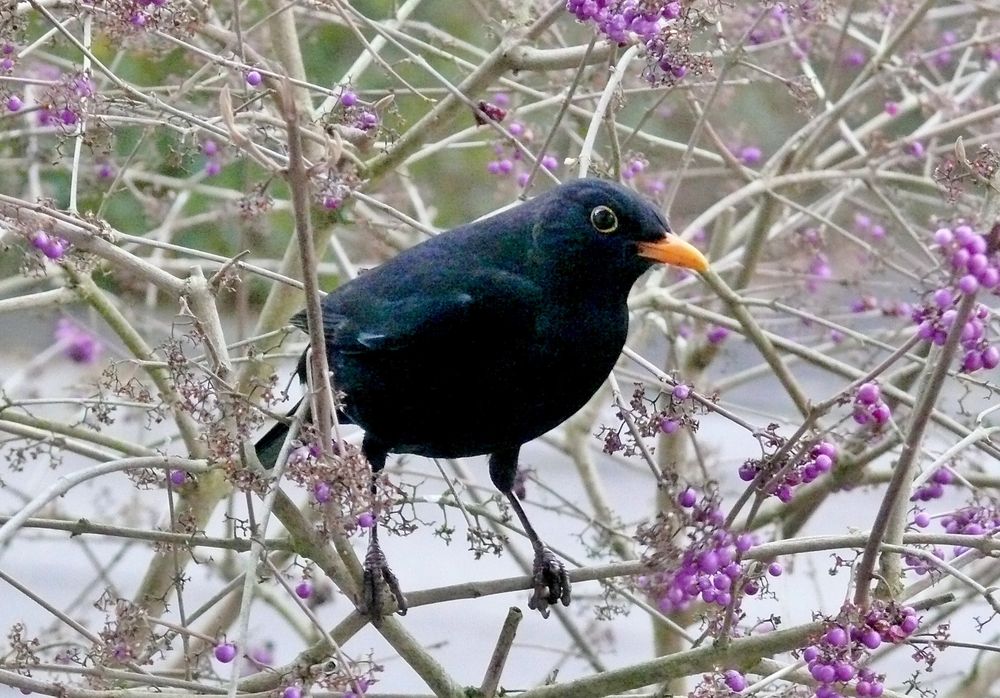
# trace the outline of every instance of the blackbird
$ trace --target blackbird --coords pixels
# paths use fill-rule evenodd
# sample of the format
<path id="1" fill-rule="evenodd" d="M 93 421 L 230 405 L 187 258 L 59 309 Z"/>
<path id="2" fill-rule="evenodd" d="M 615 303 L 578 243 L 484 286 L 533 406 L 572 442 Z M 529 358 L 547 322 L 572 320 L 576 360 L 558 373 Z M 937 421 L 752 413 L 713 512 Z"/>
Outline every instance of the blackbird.
<path id="1" fill-rule="evenodd" d="M 384 467 L 389 452 L 451 458 L 488 454 L 491 481 L 508 499 L 534 548 L 533 593 L 528 605 L 547 616 L 549 605 L 570 603 L 570 582 L 562 562 L 541 542 L 513 491 L 520 446 L 559 425 L 587 402 L 610 373 L 625 343 L 628 321 L 627 296 L 638 277 L 657 262 L 704 271 L 708 262 L 696 248 L 670 233 L 667 222 L 653 205 L 625 186 L 591 177 L 563 184 L 513 208 L 435 236 L 337 288 L 322 300 L 325 339 L 334 387 L 345 396 L 337 411 L 341 418 L 364 429 L 362 449 L 375 475 Z M 365 563 L 365 604 L 372 617 L 381 616 L 381 597 L 386 585 L 395 596 L 399 612 L 405 613 L 405 600 L 379 546 L 374 526 Z M 279 421 L 255 446 L 263 465 L 272 467 L 289 428 Z M 305 330 L 305 314 L 293 317 L 291 323 Z M 304 379 L 305 356 L 298 367 Z"/>

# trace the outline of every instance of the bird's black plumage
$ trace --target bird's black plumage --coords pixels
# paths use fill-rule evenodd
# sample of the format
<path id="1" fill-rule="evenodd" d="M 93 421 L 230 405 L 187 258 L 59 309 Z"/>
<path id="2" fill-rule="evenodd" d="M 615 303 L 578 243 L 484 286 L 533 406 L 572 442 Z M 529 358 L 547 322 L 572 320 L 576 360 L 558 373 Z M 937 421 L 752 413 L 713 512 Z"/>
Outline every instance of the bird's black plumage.
<path id="1" fill-rule="evenodd" d="M 563 422 L 584 404 L 608 376 L 625 342 L 628 322 L 626 302 L 631 285 L 657 260 L 703 269 L 706 262 L 695 249 L 668 234 L 667 223 L 653 205 L 622 185 L 595 179 L 579 179 L 557 187 L 524 204 L 436 236 L 334 290 L 322 302 L 325 339 L 335 388 L 345 395 L 341 409 L 350 420 L 365 430 L 363 450 L 377 472 L 390 451 L 436 457 L 461 457 L 490 453 L 490 474 L 495 485 L 509 497 L 536 547 L 536 605 L 543 611 L 558 600 L 568 603 L 568 582 L 559 562 L 538 541 L 512 492 L 519 447 Z M 284 437 L 281 424 L 257 443 L 262 462 L 273 459 Z M 298 314 L 292 323 L 305 328 L 304 314 Z M 546 577 L 538 565 L 550 567 L 555 579 Z"/>

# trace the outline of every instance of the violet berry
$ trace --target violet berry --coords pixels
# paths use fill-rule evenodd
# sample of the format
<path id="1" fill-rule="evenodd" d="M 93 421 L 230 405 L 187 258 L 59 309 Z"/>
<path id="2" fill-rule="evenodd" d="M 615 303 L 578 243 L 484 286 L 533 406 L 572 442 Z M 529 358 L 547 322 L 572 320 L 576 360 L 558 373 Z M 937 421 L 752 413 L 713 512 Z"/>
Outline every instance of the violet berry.
<path id="1" fill-rule="evenodd" d="M 867 382 L 858 387 L 856 398 L 857 402 L 867 405 L 873 405 L 880 399 L 880 390 L 877 384 L 869 382 Z"/>
<path id="2" fill-rule="evenodd" d="M 223 663 L 229 663 L 235 658 L 237 651 L 235 644 L 231 643 L 223 643 L 216 646 L 214 651 L 214 655 L 217 660 Z"/>
<path id="3" fill-rule="evenodd" d="M 339 100 L 344 107 L 351 107 L 357 104 L 358 100 L 357 94 L 350 90 L 345 88 L 341 94 Z"/>
<path id="4" fill-rule="evenodd" d="M 733 670 L 727 670 L 724 674 L 724 681 L 729 689 L 737 693 L 742 692 L 747 686 L 745 678 L 739 671 Z"/>
<path id="5" fill-rule="evenodd" d="M 313 586 L 309 580 L 303 580 L 298 584 L 297 584 L 294 590 L 297 596 L 302 599 L 307 599 L 313 594 Z"/>
<path id="6" fill-rule="evenodd" d="M 256 70 L 251 70 L 246 73 L 245 78 L 246 83 L 251 87 L 257 87 L 261 84 L 263 79 L 261 73 Z"/>
<path id="7" fill-rule="evenodd" d="M 316 483 L 313 488 L 313 493 L 317 502 L 321 504 L 328 503 L 332 498 L 332 494 L 330 486 L 326 483 L 321 481 Z"/>
<path id="8" fill-rule="evenodd" d="M 706 333 L 706 340 L 711 344 L 719 344 L 725 340 L 729 333 L 728 329 L 722 326 L 714 325 L 709 327 Z"/>

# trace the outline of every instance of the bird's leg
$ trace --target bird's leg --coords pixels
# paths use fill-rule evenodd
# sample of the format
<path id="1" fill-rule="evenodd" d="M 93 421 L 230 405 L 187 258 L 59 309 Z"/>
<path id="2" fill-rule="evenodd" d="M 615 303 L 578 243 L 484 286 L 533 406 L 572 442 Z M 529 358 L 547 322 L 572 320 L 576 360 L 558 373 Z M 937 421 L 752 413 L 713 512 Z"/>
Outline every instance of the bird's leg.
<path id="1" fill-rule="evenodd" d="M 571 599 L 571 583 L 564 565 L 551 550 L 546 547 L 532 527 L 519 501 L 513 492 L 507 491 L 506 495 L 534 548 L 533 580 L 534 590 L 528 604 L 531 609 L 538 610 L 544 618 L 549 616 L 549 607 L 559 602 L 568 607 Z"/>
<path id="2" fill-rule="evenodd" d="M 543 543 L 531 524 L 519 500 L 513 492 L 513 486 L 517 470 L 518 449 L 495 452 L 490 456 L 490 474 L 492 480 L 499 490 L 505 494 L 531 543 L 534 551 L 533 573 L 533 593 L 529 601 L 529 608 L 539 611 L 544 618 L 549 616 L 549 607 L 561 602 L 564 606 L 568 606 L 571 598 L 571 586 L 568 574 L 563 563 Z"/>
<path id="3" fill-rule="evenodd" d="M 376 621 L 387 614 L 384 601 L 385 592 L 390 592 L 395 600 L 397 613 L 405 615 L 408 607 L 397 578 L 390 568 L 378 540 L 378 522 L 376 518 L 369 533 L 369 542 L 363 565 L 363 602 L 367 613 L 372 620 Z M 377 494 L 377 475 L 384 467 L 387 453 L 380 444 L 366 435 L 362 448 L 371 466 L 372 471 L 370 483 L 370 491 L 373 497 Z"/>

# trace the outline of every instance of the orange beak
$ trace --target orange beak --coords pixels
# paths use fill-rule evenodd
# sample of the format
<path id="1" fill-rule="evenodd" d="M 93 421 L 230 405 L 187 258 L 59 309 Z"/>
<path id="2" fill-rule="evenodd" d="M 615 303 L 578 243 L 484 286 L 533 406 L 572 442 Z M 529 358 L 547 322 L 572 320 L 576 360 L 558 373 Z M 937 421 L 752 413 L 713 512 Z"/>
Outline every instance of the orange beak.
<path id="1" fill-rule="evenodd" d="M 672 233 L 667 233 L 663 239 L 655 242 L 639 242 L 638 247 L 640 256 L 675 266 L 692 269 L 699 272 L 705 272 L 709 266 L 708 260 L 697 248 Z"/>

